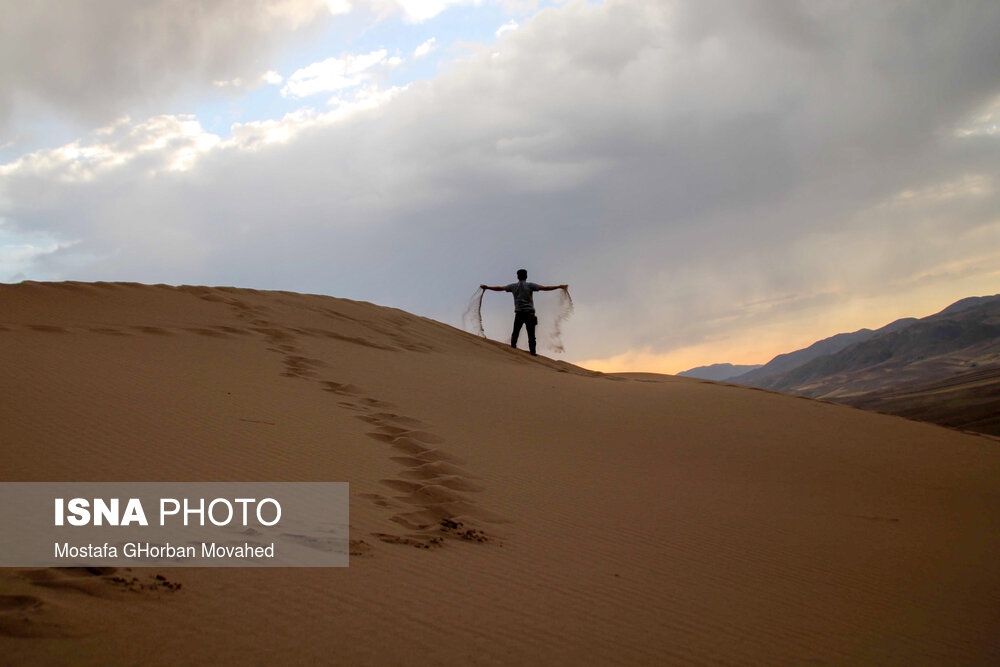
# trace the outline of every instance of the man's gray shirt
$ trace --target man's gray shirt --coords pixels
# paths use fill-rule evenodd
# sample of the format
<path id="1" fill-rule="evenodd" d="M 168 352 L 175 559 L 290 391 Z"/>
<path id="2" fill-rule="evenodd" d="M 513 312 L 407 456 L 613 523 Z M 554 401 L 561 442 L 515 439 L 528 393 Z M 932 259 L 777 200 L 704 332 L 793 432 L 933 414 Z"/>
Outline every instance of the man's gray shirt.
<path id="1" fill-rule="evenodd" d="M 533 292 L 540 290 L 540 286 L 535 283 L 522 280 L 505 286 L 505 291 L 513 293 L 515 307 L 515 312 L 534 312 L 533 301 Z"/>

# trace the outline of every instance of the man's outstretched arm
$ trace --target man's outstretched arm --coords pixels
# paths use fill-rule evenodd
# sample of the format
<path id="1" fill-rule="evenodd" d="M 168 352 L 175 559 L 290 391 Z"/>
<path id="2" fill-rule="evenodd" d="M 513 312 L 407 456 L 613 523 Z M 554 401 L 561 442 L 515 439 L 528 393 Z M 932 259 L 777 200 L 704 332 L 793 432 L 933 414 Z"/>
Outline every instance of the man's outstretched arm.
<path id="1" fill-rule="evenodd" d="M 549 286 L 539 286 L 539 290 L 544 291 L 551 291 L 559 289 L 567 289 L 569 285 L 565 285 Z"/>
<path id="2" fill-rule="evenodd" d="M 489 286 L 481 283 L 480 288 L 484 290 L 501 291 L 505 291 L 507 287 L 503 286 Z"/>

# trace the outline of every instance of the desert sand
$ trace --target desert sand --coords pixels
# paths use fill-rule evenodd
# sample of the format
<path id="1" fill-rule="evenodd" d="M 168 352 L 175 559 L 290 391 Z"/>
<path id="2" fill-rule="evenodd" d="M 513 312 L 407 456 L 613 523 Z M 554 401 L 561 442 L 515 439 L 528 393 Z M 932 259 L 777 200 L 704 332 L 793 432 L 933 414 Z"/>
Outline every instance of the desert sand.
<path id="1" fill-rule="evenodd" d="M 272 569 L 0 570 L 0 662 L 12 664 L 518 664 L 998 664 L 1000 658 L 1000 444 L 993 439 L 805 398 L 699 380 L 657 375 L 604 375 L 522 352 L 398 310 L 328 297 L 241 289 L 105 283 L 24 283 L 0 287 L 0 479 L 13 481 L 347 481 L 351 491 L 351 559 L 350 568 Z"/>

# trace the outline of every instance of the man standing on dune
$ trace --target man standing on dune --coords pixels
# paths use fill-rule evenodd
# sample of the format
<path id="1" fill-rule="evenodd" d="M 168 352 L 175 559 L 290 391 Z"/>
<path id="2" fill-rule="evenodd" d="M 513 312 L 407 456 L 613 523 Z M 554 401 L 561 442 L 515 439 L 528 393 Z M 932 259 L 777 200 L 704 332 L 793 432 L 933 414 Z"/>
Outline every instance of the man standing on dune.
<path id="1" fill-rule="evenodd" d="M 480 289 L 496 291 L 505 291 L 513 293 L 515 312 L 514 322 L 511 340 L 511 347 L 516 348 L 520 330 L 523 324 L 527 328 L 530 355 L 536 356 L 536 347 L 535 328 L 537 321 L 533 303 L 533 291 L 550 291 L 560 289 L 567 289 L 568 285 L 548 286 L 543 286 L 527 281 L 527 271 L 520 268 L 517 272 L 518 281 L 504 286 L 494 286 L 480 285 Z"/>

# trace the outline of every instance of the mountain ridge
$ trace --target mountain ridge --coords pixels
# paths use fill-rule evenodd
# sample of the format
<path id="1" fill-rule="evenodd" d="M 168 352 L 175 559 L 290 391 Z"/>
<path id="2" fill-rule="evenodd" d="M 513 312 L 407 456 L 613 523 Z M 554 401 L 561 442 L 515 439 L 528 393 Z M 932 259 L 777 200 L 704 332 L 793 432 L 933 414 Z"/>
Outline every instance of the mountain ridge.
<path id="1" fill-rule="evenodd" d="M 1000 425 L 979 415 L 983 410 L 1000 409 L 1000 394 L 984 405 L 955 378 L 966 376 L 969 382 L 981 383 L 980 374 L 971 371 L 1000 367 L 1000 295 L 964 298 L 931 315 L 921 318 L 902 318 L 874 331 L 865 329 L 829 337 L 800 350 L 778 356 L 758 370 L 724 379 L 728 382 L 834 401 L 905 416 L 926 415 L 929 420 L 946 425 L 981 429 L 985 432 L 1000 432 Z M 974 423 L 965 424 L 963 415 L 971 414 L 967 406 L 954 398 L 961 395 L 978 405 Z M 905 387 L 913 387 L 912 401 L 906 397 Z M 942 394 L 938 386 L 948 386 L 948 397 Z"/>
<path id="2" fill-rule="evenodd" d="M 730 377 L 755 370 L 763 366 L 759 364 L 753 365 L 734 365 L 730 363 L 718 363 L 705 366 L 700 366 L 678 373 L 679 376 L 711 380 L 724 380 Z"/>

